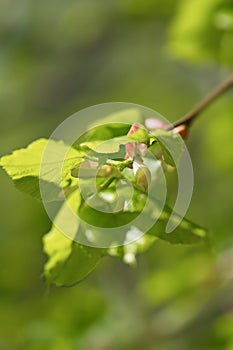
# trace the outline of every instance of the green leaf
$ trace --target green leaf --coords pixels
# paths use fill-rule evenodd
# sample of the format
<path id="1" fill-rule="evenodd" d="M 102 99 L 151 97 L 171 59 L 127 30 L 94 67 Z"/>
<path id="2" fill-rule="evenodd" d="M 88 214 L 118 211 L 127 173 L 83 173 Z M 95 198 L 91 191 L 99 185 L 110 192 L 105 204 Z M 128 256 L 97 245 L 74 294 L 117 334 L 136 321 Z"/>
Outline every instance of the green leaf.
<path id="1" fill-rule="evenodd" d="M 128 132 L 132 124 L 136 122 L 140 123 L 144 123 L 144 118 L 142 115 L 141 111 L 135 108 L 130 108 L 128 109 L 120 110 L 117 112 L 111 113 L 107 116 L 98 120 L 98 122 L 95 122 L 89 125 L 90 129 L 75 142 L 73 146 L 74 147 L 79 149 L 81 143 L 97 141 L 103 141 L 112 139 L 117 137 L 121 137 L 123 135 L 127 135 Z"/>
<path id="2" fill-rule="evenodd" d="M 159 238 L 173 244 L 193 244 L 207 242 L 209 238 L 208 235 L 208 231 L 204 228 L 196 224 L 185 218 L 181 222 L 178 227 L 175 228 L 175 230 L 169 233 L 166 233 L 166 226 L 170 217 L 172 210 L 166 205 L 162 214 L 159 219 L 147 233 L 151 235 Z M 179 219 L 179 215 L 177 213 L 177 217 L 173 212 L 172 220 L 176 221 L 176 219 Z"/>
<path id="3" fill-rule="evenodd" d="M 21 149 L 13 151 L 13 153 L 9 155 L 3 156 L 1 159 L 0 164 L 6 171 L 11 178 L 16 179 L 28 176 L 34 176 L 38 177 L 39 175 L 40 163 L 43 151 L 47 143 L 47 139 L 38 139 L 31 144 L 26 148 Z"/>
<path id="4" fill-rule="evenodd" d="M 87 147 L 97 153 L 109 154 L 112 153 L 118 153 L 120 150 L 120 146 L 128 143 L 132 143 L 133 142 L 130 137 L 126 136 L 121 136 L 123 137 L 118 137 L 110 139 L 111 140 L 101 141 L 94 141 L 82 143 L 79 145 L 82 147 Z"/>
<path id="5" fill-rule="evenodd" d="M 139 128 L 137 131 L 128 136 L 124 136 L 116 137 L 106 140 L 90 141 L 81 143 L 80 146 L 82 148 L 86 148 L 86 147 L 96 152 L 96 153 L 111 154 L 116 153 L 120 151 L 120 146 L 125 145 L 129 143 L 135 143 L 139 142 L 143 143 L 148 144 L 149 140 L 149 134 L 147 130 L 143 128 Z"/>
<path id="6" fill-rule="evenodd" d="M 166 163 L 172 166 L 176 166 L 178 163 L 184 151 L 184 143 L 181 138 L 179 134 L 174 134 L 170 131 L 166 131 L 161 129 L 158 129 L 151 133 L 153 135 L 160 145 L 163 156 Z M 156 148 L 156 144 L 153 144 L 150 148 L 153 152 L 153 148 L 154 146 L 155 145 Z"/>
<path id="7" fill-rule="evenodd" d="M 133 124 L 134 123 L 143 123 L 144 119 L 142 113 L 139 109 L 135 108 L 129 108 L 125 109 L 124 107 L 124 109 L 111 113 L 105 117 L 103 118 L 98 119 L 98 123 L 97 121 L 89 126 L 92 127 L 103 124 L 110 124 L 107 126 L 114 126 L 114 123 L 118 123 L 119 127 L 121 123 Z"/>
<path id="8" fill-rule="evenodd" d="M 41 200 L 40 186 L 43 186 L 43 189 L 46 194 L 46 196 L 44 199 L 48 202 L 53 201 L 57 199 L 61 196 L 63 196 L 63 193 L 60 187 L 53 183 L 42 180 L 41 180 L 36 176 L 26 176 L 28 177 L 23 177 L 15 179 L 13 179 L 13 182 L 16 188 L 22 192 L 26 193 L 31 196 L 38 200 Z"/>
<path id="9" fill-rule="evenodd" d="M 137 212 L 120 211 L 117 213 L 111 214 L 113 213 L 108 213 L 99 211 L 91 207 L 85 202 L 80 206 L 79 212 L 80 218 L 89 224 L 94 226 L 106 228 L 110 228 L 119 227 L 125 225 L 135 219 L 139 213 Z"/>
<path id="10" fill-rule="evenodd" d="M 68 286 L 76 284 L 88 275 L 97 265 L 102 255 L 100 249 L 84 246 L 73 241 L 58 230 L 54 225 L 50 232 L 43 239 L 45 253 L 48 255 L 49 259 L 44 267 L 44 276 L 49 283 L 53 283 L 59 286 Z"/>
<path id="11" fill-rule="evenodd" d="M 57 141 L 44 139 L 38 139 L 26 148 L 20 149 L 15 151 L 11 154 L 2 157 L 0 161 L 0 165 L 4 168 L 7 173 L 12 179 L 18 189 L 29 194 L 38 199 L 40 199 L 39 177 L 44 190 L 46 189 L 46 200 L 51 200 L 58 199 L 61 193 L 61 189 L 72 182 L 72 177 L 70 173 L 71 168 L 81 160 L 85 153 L 78 151 L 61 141 Z M 43 164 L 42 170 L 40 173 L 41 162 L 44 149 L 49 143 L 49 160 L 46 160 Z M 64 161 L 63 154 L 67 154 Z"/>
<path id="12" fill-rule="evenodd" d="M 67 209 L 64 205 L 58 213 L 56 217 L 52 228 L 49 233 L 45 235 L 43 239 L 44 251 L 49 258 L 44 268 L 44 276 L 49 283 L 53 283 L 59 286 L 69 286 L 77 283 L 84 278 L 95 268 L 103 254 L 103 250 L 82 245 L 65 236 L 58 228 L 59 224 L 63 223 L 67 230 L 74 230 L 74 236 L 78 229 L 78 222 L 74 223 L 70 221 L 67 213 Z M 76 191 L 69 196 L 68 202 L 74 211 L 77 211 L 80 204 L 80 198 L 79 191 Z"/>
<path id="13" fill-rule="evenodd" d="M 208 235 L 208 231 L 204 228 L 196 224 L 185 218 L 181 222 L 171 233 L 166 233 L 166 227 L 170 219 L 175 222 L 180 220 L 180 216 L 174 213 L 170 207 L 166 203 L 159 218 L 155 223 L 145 234 L 153 236 L 174 244 L 194 244 L 207 242 L 209 238 Z M 141 196 L 139 201 L 143 203 L 137 205 L 139 196 L 135 194 L 132 202 L 136 202 L 136 207 L 134 204 L 132 208 L 129 207 L 113 215 L 109 213 L 105 213 L 94 209 L 85 203 L 80 206 L 79 213 L 80 217 L 90 225 L 109 228 L 122 226 L 129 223 L 139 215 L 144 205 L 144 201 Z M 151 202 L 149 211 L 143 214 L 142 220 L 138 225 L 138 230 L 143 230 L 143 220 L 147 220 L 149 215 L 153 215 L 157 210 L 159 213 L 159 208 L 157 202 L 150 199 Z"/>

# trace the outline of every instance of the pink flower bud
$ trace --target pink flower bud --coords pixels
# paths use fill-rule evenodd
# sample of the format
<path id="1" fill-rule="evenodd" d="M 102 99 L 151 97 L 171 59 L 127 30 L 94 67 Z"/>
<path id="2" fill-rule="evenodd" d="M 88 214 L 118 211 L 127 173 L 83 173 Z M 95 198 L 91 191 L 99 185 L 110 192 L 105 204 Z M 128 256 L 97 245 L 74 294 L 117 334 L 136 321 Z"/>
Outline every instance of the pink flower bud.
<path id="1" fill-rule="evenodd" d="M 163 129 L 167 129 L 168 127 L 168 125 L 159 119 L 153 118 L 149 118 L 145 120 L 145 126 L 150 130 Z"/>
<path id="2" fill-rule="evenodd" d="M 147 150 L 147 145 L 144 143 L 138 142 L 140 143 L 130 143 L 126 144 L 125 148 L 126 150 L 126 154 L 125 159 L 133 158 L 137 156 L 143 156 L 146 154 Z M 137 131 L 140 127 L 143 127 L 138 123 L 134 123 L 130 129 L 127 135 L 131 135 Z"/>
<path id="3" fill-rule="evenodd" d="M 140 124 L 138 123 L 134 123 L 131 127 L 127 135 L 129 136 L 130 135 L 134 133 L 140 128 Z"/>
<path id="4" fill-rule="evenodd" d="M 186 139 L 188 135 L 188 130 L 189 132 L 188 126 L 184 124 L 183 124 L 181 125 L 180 125 L 174 128 L 173 131 L 174 134 L 178 134 L 184 139 Z"/>
<path id="5" fill-rule="evenodd" d="M 133 158 L 135 154 L 134 148 L 135 150 L 135 144 L 133 143 L 129 143 L 125 145 L 126 153 L 127 160 L 129 158 Z"/>

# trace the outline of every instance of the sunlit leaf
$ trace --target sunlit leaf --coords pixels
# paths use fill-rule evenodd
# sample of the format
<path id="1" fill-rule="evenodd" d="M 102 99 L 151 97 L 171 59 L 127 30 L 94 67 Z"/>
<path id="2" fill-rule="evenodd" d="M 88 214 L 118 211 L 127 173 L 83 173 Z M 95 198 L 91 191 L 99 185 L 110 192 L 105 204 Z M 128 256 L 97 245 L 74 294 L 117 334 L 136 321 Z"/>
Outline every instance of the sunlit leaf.
<path id="1" fill-rule="evenodd" d="M 171 233 L 166 233 L 166 227 L 172 211 L 169 206 L 165 205 L 162 215 L 159 219 L 147 233 L 154 236 L 173 244 L 194 244 L 198 243 L 207 242 L 209 238 L 208 231 L 204 228 L 196 224 L 185 218 L 181 222 L 178 227 L 176 227 Z M 173 212 L 172 220 L 176 221 L 177 219 L 179 222 L 179 214 L 175 215 Z"/>
<path id="2" fill-rule="evenodd" d="M 84 246 L 72 240 L 66 236 L 56 227 L 63 222 L 66 224 L 66 229 L 69 230 L 69 229 L 77 231 L 79 225 L 78 221 L 74 224 L 68 221 L 67 209 L 63 206 L 56 217 L 53 225 L 49 233 L 45 235 L 43 240 L 44 246 L 44 250 L 48 257 L 48 260 L 44 268 L 44 276 L 49 283 L 53 283 L 57 285 L 63 285 L 67 286 L 75 284 L 87 276 L 96 266 L 103 254 L 101 249 Z M 69 197 L 68 202 L 72 207 L 72 209 L 77 211 L 78 207 L 80 204 L 80 195 L 76 192 Z"/>
<path id="3" fill-rule="evenodd" d="M 12 154 L 1 157 L 0 164 L 12 179 L 18 189 L 29 194 L 40 200 L 39 177 L 43 187 L 47 189 L 46 200 L 53 200 L 58 198 L 62 188 L 66 186 L 72 179 L 70 171 L 72 167 L 80 161 L 85 153 L 76 150 L 70 147 L 63 142 L 44 139 L 39 139 L 30 144 L 27 148 L 16 150 Z M 41 163 L 44 150 L 47 145 L 49 145 L 49 154 L 41 169 Z M 67 154 L 64 160 L 64 154 Z"/>

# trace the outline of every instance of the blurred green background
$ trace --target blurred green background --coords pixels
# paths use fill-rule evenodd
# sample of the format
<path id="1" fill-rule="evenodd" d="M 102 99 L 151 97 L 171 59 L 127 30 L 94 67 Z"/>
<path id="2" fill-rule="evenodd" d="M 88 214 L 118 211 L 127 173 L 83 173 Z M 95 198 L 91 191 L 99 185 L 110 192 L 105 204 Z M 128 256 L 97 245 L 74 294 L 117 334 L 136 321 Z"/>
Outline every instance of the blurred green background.
<path id="1" fill-rule="evenodd" d="M 45 257 L 42 252 L 41 236 L 50 229 L 50 222 L 41 204 L 16 190 L 4 171 L 0 172 L 1 191 L 0 300 L 0 350 L 7 350 L 74 350 L 157 349 L 161 350 L 214 349 L 233 350 L 233 342 L 233 149 L 232 145 L 233 115 L 232 92 L 228 92 L 211 105 L 194 124 L 188 142 L 193 162 L 195 181 L 193 199 L 188 212 L 188 217 L 211 230 L 215 247 L 210 251 L 203 247 L 172 246 L 167 243 L 158 242 L 146 253 L 138 257 L 137 268 L 131 268 L 114 259 L 105 258 L 94 272 L 82 283 L 72 288 L 47 288 L 41 277 Z M 1 155 L 25 146 L 36 138 L 49 136 L 56 126 L 72 113 L 94 104 L 113 101 L 133 102 L 153 108 L 172 121 L 182 116 L 209 91 L 232 72 L 233 60 L 233 0 L 118 0 L 49 0 L 45 1 L 25 0 L 0 0 L 0 81 Z"/>

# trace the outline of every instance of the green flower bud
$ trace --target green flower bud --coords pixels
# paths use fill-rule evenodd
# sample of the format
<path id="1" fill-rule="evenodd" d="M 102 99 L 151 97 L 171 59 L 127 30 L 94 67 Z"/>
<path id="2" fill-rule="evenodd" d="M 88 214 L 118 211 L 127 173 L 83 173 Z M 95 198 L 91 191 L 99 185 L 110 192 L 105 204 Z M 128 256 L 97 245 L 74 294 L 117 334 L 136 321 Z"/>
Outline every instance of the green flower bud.
<path id="1" fill-rule="evenodd" d="M 150 171 L 146 165 L 141 164 L 137 164 L 138 167 L 137 168 L 135 176 L 136 177 L 136 181 L 137 185 L 143 189 L 145 191 L 149 190 L 148 189 L 149 184 L 151 179 L 151 175 Z"/>

